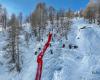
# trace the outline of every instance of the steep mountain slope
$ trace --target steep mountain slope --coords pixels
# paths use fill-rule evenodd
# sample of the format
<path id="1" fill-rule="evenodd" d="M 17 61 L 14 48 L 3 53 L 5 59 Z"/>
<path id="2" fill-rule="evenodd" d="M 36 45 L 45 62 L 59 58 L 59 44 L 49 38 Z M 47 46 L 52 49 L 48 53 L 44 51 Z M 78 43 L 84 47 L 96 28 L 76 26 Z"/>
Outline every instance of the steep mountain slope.
<path id="1" fill-rule="evenodd" d="M 89 24 L 85 22 L 83 18 L 79 19 L 73 19 L 73 24 L 68 34 L 68 40 L 67 40 L 64 38 L 58 39 L 58 37 L 54 37 L 54 41 L 51 42 L 51 45 L 46 52 L 44 57 L 43 60 L 43 66 L 42 79 L 40 80 L 99 80 L 100 78 L 100 57 L 100 28 L 95 24 Z M 31 38 L 29 42 L 29 47 L 23 46 L 22 49 L 23 53 L 22 53 L 24 57 L 23 58 L 23 68 L 21 73 L 19 74 L 15 73 L 15 74 L 12 73 L 8 74 L 8 72 L 5 72 L 6 68 L 2 65 L 0 65 L 0 79 L 5 80 L 34 80 L 35 78 L 37 68 L 37 64 L 36 59 L 37 59 L 37 55 L 34 54 L 36 50 L 39 54 L 40 51 L 39 48 L 43 49 L 42 48 L 47 39 L 47 36 L 50 25 L 48 25 L 46 34 L 44 34 L 43 39 L 43 41 L 39 42 L 34 38 Z M 5 38 L 0 32 L 0 36 L 3 38 L 0 38 L 0 48 L 1 52 L 2 52 L 2 44 L 5 43 Z M 21 35 L 22 45 L 25 45 L 24 39 L 24 35 Z M 3 61 L 2 57 L 3 53 L 1 53 L 0 52 L 0 59 L 1 63 Z M 30 28 L 25 28 L 25 31 L 29 33 L 30 33 Z M 65 44 L 65 48 L 62 48 L 62 45 Z M 51 49 L 53 53 L 52 55 L 51 53 Z M 31 25 L 27 25 L 28 27 Z M 71 49 L 70 47 L 69 45 L 71 45 Z M 57 30 L 55 29 L 54 29 L 55 31 Z M 8 77 L 5 77 L 6 76 Z"/>

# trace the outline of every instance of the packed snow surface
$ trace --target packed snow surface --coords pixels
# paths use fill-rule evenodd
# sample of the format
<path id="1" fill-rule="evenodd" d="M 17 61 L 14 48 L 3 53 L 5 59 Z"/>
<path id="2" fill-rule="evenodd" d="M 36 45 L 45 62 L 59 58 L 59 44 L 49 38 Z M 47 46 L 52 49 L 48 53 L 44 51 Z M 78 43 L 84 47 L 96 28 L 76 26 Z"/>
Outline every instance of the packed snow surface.
<path id="1" fill-rule="evenodd" d="M 100 80 L 100 28 L 98 25 L 94 24 L 89 24 L 82 18 L 75 19 L 75 18 L 71 20 L 73 23 L 71 29 L 68 34 L 68 40 L 62 37 L 60 40 L 56 37 L 52 37 L 55 39 L 51 43 L 52 46 L 48 48 L 43 59 L 43 70 L 41 80 Z M 37 61 L 37 56 L 33 54 L 36 50 L 39 54 L 39 52 L 38 48 L 43 46 L 47 39 L 47 37 L 45 34 L 43 37 L 44 42 L 37 42 L 36 39 L 30 39 L 29 43 L 29 47 L 22 47 L 23 55 L 23 68 L 20 74 L 13 72 L 11 73 L 7 72 L 7 70 L 5 66 L 5 61 L 3 58 L 4 51 L 2 51 L 2 48 L 5 43 L 6 43 L 5 38 L 6 34 L 5 36 L 1 30 L 0 28 L 1 33 L 0 31 L 0 80 L 35 80 L 35 77 L 37 68 L 37 64 L 36 59 Z M 70 49 L 69 48 L 69 44 L 77 45 L 79 47 L 75 49 L 74 48 Z M 24 45 L 24 36 L 22 35 L 21 37 L 23 42 L 22 44 Z M 59 46 L 63 44 L 65 44 L 65 48 L 61 48 L 63 47 Z M 29 28 L 28 28 L 24 31 L 30 32 Z M 50 50 L 54 51 L 53 52 L 53 54 L 50 53 Z M 48 32 L 49 24 L 47 28 L 47 34 Z M 30 26 L 28 23 L 27 26 Z"/>

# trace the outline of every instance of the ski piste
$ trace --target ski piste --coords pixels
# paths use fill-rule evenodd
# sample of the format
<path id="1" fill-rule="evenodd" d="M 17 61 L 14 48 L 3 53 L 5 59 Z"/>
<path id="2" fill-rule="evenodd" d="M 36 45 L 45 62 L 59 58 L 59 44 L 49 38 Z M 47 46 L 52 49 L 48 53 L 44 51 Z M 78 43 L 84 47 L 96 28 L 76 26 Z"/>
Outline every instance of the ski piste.
<path id="1" fill-rule="evenodd" d="M 35 80 L 41 80 L 42 71 L 43 63 L 43 57 L 45 52 L 49 46 L 51 41 L 52 35 L 52 33 L 49 33 L 48 38 L 48 40 L 45 44 L 43 48 L 37 57 L 37 61 L 38 65 L 37 69 L 36 76 Z"/>

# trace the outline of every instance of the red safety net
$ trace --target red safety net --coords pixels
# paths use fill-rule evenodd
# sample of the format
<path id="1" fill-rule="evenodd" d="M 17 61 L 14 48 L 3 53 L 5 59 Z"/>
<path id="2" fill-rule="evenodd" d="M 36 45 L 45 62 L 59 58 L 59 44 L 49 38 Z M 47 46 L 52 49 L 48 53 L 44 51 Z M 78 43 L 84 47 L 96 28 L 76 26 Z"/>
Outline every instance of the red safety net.
<path id="1" fill-rule="evenodd" d="M 37 63 L 38 63 L 36 76 L 35 79 L 36 80 L 41 80 L 42 70 L 43 62 L 43 58 L 44 54 L 48 47 L 49 47 L 52 36 L 51 32 L 48 37 L 48 40 L 45 44 L 43 48 L 37 57 Z"/>

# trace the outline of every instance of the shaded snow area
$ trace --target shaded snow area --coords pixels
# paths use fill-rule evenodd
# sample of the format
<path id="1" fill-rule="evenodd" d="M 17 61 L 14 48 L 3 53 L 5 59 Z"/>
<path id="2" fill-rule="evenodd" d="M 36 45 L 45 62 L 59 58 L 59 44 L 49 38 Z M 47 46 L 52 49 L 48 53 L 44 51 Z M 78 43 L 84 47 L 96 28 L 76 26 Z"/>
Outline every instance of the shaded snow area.
<path id="1" fill-rule="evenodd" d="M 89 24 L 85 22 L 83 18 L 79 19 L 72 19 L 73 24 L 72 25 L 71 29 L 68 34 L 68 40 L 62 37 L 61 39 L 58 39 L 58 37 L 53 37 L 54 40 L 51 43 L 51 47 L 48 48 L 43 58 L 43 70 L 41 80 L 100 80 L 100 28 L 98 25 L 94 24 Z M 24 35 L 22 35 L 20 36 L 22 41 L 21 45 L 24 45 L 21 48 L 23 56 L 23 61 L 22 70 L 20 74 L 14 72 L 10 73 L 7 70 L 5 66 L 5 62 L 6 63 L 3 57 L 4 52 L 2 49 L 2 48 L 6 42 L 6 36 L 4 32 L 0 32 L 0 80 L 35 80 L 35 77 L 37 68 L 37 64 L 36 59 L 37 61 L 37 55 L 34 54 L 36 50 L 39 54 L 40 51 L 39 48 L 43 49 L 42 48 L 47 39 L 47 35 L 50 27 L 50 25 L 48 25 L 46 33 L 43 36 L 43 41 L 37 42 L 35 38 L 31 38 L 29 41 L 29 47 L 25 46 Z M 28 24 L 24 24 L 24 26 L 29 26 L 23 30 L 29 33 L 30 33 L 30 25 Z M 71 48 L 70 50 L 69 46 L 70 44 L 76 46 L 78 47 L 76 48 Z M 60 45 L 65 44 L 65 48 L 60 47 L 62 46 Z M 51 54 L 51 49 L 53 52 L 53 54 Z M 56 33 L 56 29 L 53 30 L 55 30 L 54 33 Z"/>

